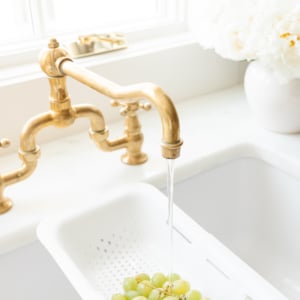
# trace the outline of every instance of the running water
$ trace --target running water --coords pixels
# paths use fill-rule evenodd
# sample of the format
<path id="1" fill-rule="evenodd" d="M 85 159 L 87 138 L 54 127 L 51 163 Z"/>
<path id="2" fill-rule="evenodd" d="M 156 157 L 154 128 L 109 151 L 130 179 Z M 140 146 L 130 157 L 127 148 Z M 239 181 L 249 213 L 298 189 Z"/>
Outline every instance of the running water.
<path id="1" fill-rule="evenodd" d="M 174 180 L 174 159 L 167 159 L 167 186 L 168 206 L 168 216 L 169 236 L 169 274 L 173 274 L 173 265 L 174 255 L 173 228 L 173 222 L 174 224 L 173 217 L 173 200 Z"/>

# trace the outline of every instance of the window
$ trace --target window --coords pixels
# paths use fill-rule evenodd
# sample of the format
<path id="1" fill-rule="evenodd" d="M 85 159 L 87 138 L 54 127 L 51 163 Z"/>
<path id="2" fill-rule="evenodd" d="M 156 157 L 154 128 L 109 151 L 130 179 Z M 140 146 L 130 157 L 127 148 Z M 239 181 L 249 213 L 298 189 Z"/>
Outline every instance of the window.
<path id="1" fill-rule="evenodd" d="M 28 59 L 30 53 L 41 49 L 45 44 L 47 39 L 53 35 L 64 41 L 68 40 L 73 42 L 79 34 L 100 33 L 112 31 L 117 31 L 136 36 L 136 32 L 144 32 L 139 35 L 147 36 L 147 30 L 151 30 L 151 35 L 156 30 L 161 33 L 163 32 L 162 28 L 168 28 L 182 24 L 184 12 L 182 9 L 186 0 L 75 0 L 1 0 L 0 5 L 0 24 L 1 28 L 6 30 L 1 30 L 0 51 L 0 66 L 10 65 L 11 63 L 18 64 L 20 60 Z"/>
<path id="2" fill-rule="evenodd" d="M 45 13 L 45 32 L 71 32 L 75 30 L 80 31 L 90 29 L 99 28 L 102 26 L 115 25 L 119 23 L 134 22 L 153 18 L 159 16 L 161 12 L 157 0 L 128 0 L 124 1 L 116 0 L 86 0 L 82 1 L 66 0 L 53 0 L 48 2 L 47 1 L 43 10 Z"/>
<path id="3" fill-rule="evenodd" d="M 25 5 L 25 0 L 23 4 L 20 0 L 13 0 L 9 1 L 1 1 L 0 8 L 0 16 L 1 36 L 0 45 L 2 46 L 20 40 L 28 39 L 32 37 L 32 28 L 30 20 L 30 14 L 29 7 Z"/>

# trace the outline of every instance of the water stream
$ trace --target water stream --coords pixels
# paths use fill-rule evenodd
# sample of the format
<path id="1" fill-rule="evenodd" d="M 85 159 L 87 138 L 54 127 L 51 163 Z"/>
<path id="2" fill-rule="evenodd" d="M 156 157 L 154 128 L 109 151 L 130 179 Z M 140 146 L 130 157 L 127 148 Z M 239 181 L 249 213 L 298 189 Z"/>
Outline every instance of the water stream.
<path id="1" fill-rule="evenodd" d="M 173 233 L 173 222 L 174 224 L 173 215 L 173 205 L 174 199 L 173 201 L 174 181 L 174 164 L 175 160 L 173 159 L 167 159 L 167 186 L 168 206 L 168 217 L 169 237 L 169 267 L 168 265 L 169 270 L 169 274 L 173 273 L 174 250 Z"/>

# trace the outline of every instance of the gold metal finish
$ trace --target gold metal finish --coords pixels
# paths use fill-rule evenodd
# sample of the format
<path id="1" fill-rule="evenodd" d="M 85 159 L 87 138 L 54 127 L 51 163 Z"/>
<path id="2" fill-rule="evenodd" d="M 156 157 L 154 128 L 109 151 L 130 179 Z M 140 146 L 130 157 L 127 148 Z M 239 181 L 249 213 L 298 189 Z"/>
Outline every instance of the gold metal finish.
<path id="1" fill-rule="evenodd" d="M 10 146 L 10 140 L 6 138 L 2 138 L 0 141 L 0 148 L 6 148 Z"/>
<path id="2" fill-rule="evenodd" d="M 137 112 L 139 108 L 146 110 L 150 110 L 151 106 L 149 103 L 143 104 L 136 101 L 131 101 L 122 103 L 116 100 L 112 100 L 111 105 L 116 107 L 121 105 L 120 114 L 125 117 L 125 126 L 124 137 L 127 142 L 126 153 L 121 156 L 121 160 L 125 163 L 130 165 L 141 164 L 147 161 L 147 155 L 141 152 L 142 145 L 144 140 L 143 135 L 141 131 L 141 126 L 137 116 Z"/>
<path id="3" fill-rule="evenodd" d="M 111 33 L 107 34 L 97 34 L 83 35 L 78 37 L 78 40 L 68 45 L 68 49 L 70 50 L 72 57 L 77 58 L 84 57 L 92 55 L 100 54 L 127 48 L 128 46 L 127 42 L 124 35 L 119 33 Z"/>
<path id="4" fill-rule="evenodd" d="M 44 128 L 51 126 L 64 128 L 71 125 L 79 118 L 88 118 L 90 122 L 89 134 L 98 147 L 105 151 L 112 151 L 123 148 L 127 151 L 121 157 L 123 162 L 134 165 L 144 163 L 148 156 L 141 151 L 143 136 L 137 114 L 137 110 L 141 108 L 147 110 L 151 109 L 149 104 L 140 104 L 140 100 L 147 99 L 156 107 L 161 117 L 163 133 L 162 154 L 165 158 L 172 159 L 179 157 L 182 142 L 179 135 L 179 121 L 177 113 L 171 100 L 159 87 L 151 83 L 146 83 L 122 87 L 103 78 L 75 64 L 64 49 L 59 47 L 59 43 L 55 39 L 51 39 L 47 50 L 42 52 L 40 56 L 40 65 L 42 69 L 48 76 L 50 87 L 50 111 L 38 115 L 27 121 L 23 128 L 20 139 L 19 156 L 22 164 L 19 169 L 0 175 L 0 214 L 8 211 L 12 205 L 10 199 L 4 197 L 3 193 L 5 188 L 10 185 L 25 179 L 31 175 L 35 169 L 40 155 L 40 149 L 35 140 L 38 133 Z M 125 128 L 123 136 L 113 141 L 108 140 L 109 133 L 102 114 L 97 108 L 91 105 L 72 105 L 66 84 L 66 74 L 103 94 L 112 98 L 114 106 L 121 106 L 121 113 L 125 118 Z M 1 140 L 0 146 L 8 145 L 6 140 Z"/>
<path id="5" fill-rule="evenodd" d="M 3 197 L 1 198 L 0 199 L 0 214 L 2 214 L 10 210 L 11 209 L 13 205 L 11 200 L 8 198 Z M 11 141 L 6 138 L 2 138 L 0 141 L 0 148 L 5 148 L 9 147 Z M 2 195 L 2 178 L 0 174 L 0 195 Z"/>

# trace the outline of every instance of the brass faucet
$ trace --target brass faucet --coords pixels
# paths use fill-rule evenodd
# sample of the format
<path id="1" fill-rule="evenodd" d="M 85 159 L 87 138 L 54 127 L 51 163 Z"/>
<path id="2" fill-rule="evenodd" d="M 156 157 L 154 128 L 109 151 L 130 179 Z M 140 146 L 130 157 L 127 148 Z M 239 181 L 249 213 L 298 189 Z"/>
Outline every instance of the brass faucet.
<path id="1" fill-rule="evenodd" d="M 23 163 L 19 169 L 0 175 L 0 214 L 9 210 L 12 206 L 11 200 L 3 196 L 5 187 L 25 179 L 31 175 L 35 169 L 40 155 L 40 148 L 36 143 L 35 138 L 39 131 L 48 126 L 65 127 L 70 126 L 78 118 L 88 118 L 90 122 L 89 134 L 98 147 L 105 151 L 113 151 L 124 147 L 125 151 L 121 158 L 123 162 L 132 165 L 144 163 L 147 159 L 147 155 L 141 151 L 143 140 L 143 136 L 137 114 L 138 108 L 150 109 L 149 105 L 141 104 L 140 100 L 147 99 L 155 106 L 160 115 L 162 123 L 162 156 L 172 160 L 179 156 L 182 143 L 179 133 L 179 120 L 175 107 L 170 99 L 161 88 L 151 83 L 144 83 L 122 87 L 83 68 L 73 62 L 66 50 L 60 47 L 56 39 L 51 39 L 46 50 L 40 54 L 40 66 L 47 75 L 50 83 L 50 111 L 38 115 L 27 121 L 23 128 L 20 139 L 19 156 Z M 113 141 L 108 140 L 109 133 L 102 114 L 97 108 L 89 104 L 77 105 L 72 105 L 66 86 L 66 76 L 70 76 L 93 89 L 113 99 L 113 106 L 122 105 L 121 114 L 125 116 L 125 128 L 123 136 Z"/>

